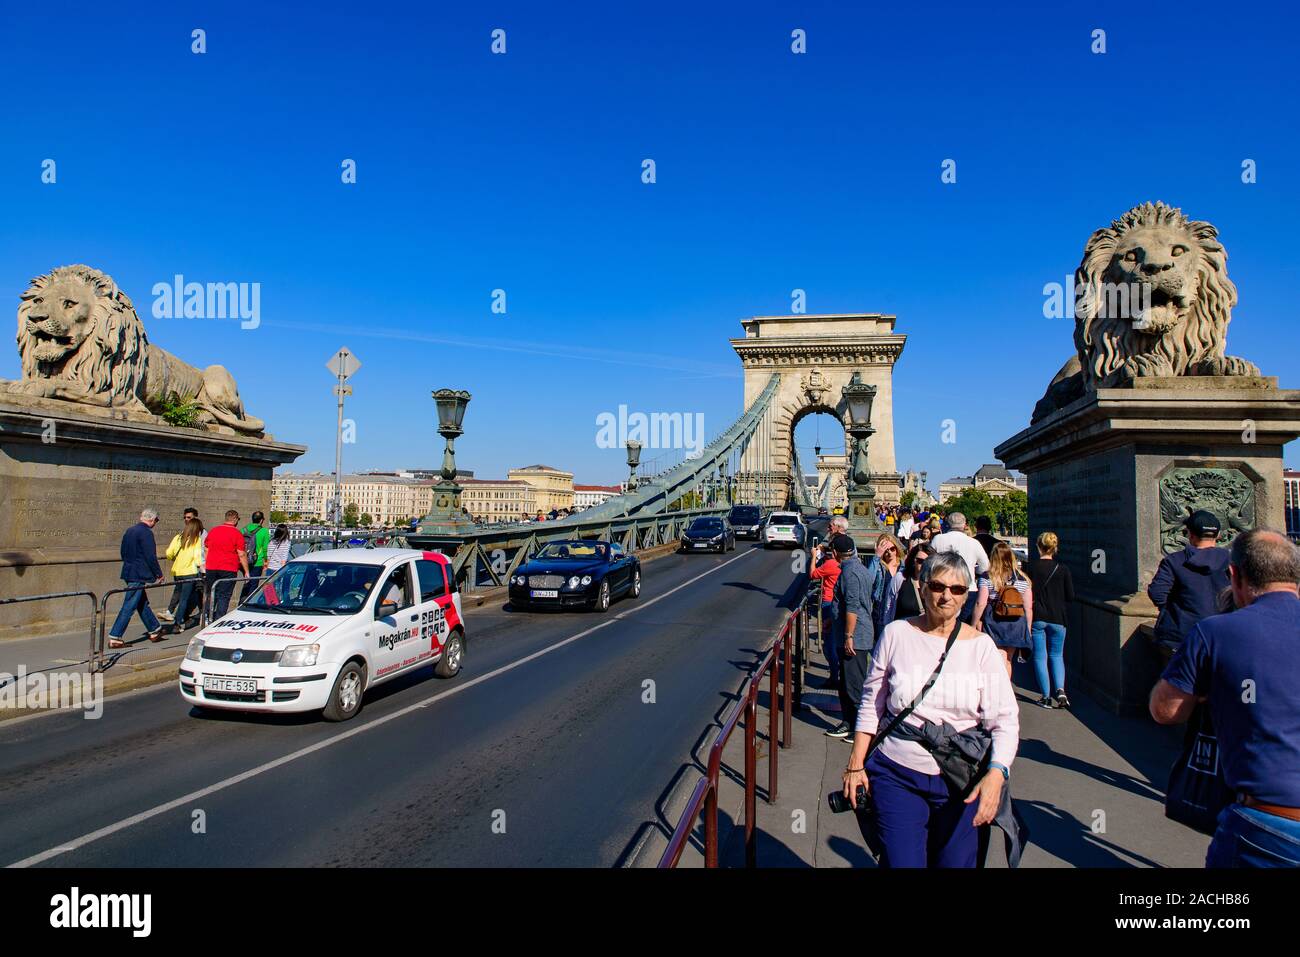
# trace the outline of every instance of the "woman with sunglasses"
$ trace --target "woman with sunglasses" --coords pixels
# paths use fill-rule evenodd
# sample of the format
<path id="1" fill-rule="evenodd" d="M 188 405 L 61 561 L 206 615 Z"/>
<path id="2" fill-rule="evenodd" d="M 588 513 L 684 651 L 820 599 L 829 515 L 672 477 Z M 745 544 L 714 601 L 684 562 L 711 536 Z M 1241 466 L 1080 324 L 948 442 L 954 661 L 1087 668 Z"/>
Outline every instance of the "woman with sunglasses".
<path id="1" fill-rule="evenodd" d="M 923 613 L 923 607 L 921 602 L 919 577 L 921 565 L 929 558 L 930 552 L 927 543 L 919 543 L 911 547 L 901 567 L 895 574 L 886 593 L 886 604 L 884 620 L 886 624 L 899 619 L 914 617 Z"/>
<path id="2" fill-rule="evenodd" d="M 954 552 L 931 555 L 920 568 L 923 614 L 888 624 L 876 645 L 856 722 L 852 753 L 843 776 L 845 795 L 852 801 L 859 785 L 865 786 L 875 802 L 877 832 L 883 849 L 882 867 L 973 867 L 977 865 L 978 828 L 994 821 L 1018 743 L 1018 705 L 1001 655 L 990 638 L 958 619 L 972 584 L 966 560 Z M 945 722 L 959 733 L 982 725 L 991 735 L 990 763 L 966 797 L 951 792 L 930 752 L 917 740 L 916 728 Z M 863 763 L 874 737 L 915 699 L 943 657 L 943 665 L 934 683 L 902 724 Z"/>

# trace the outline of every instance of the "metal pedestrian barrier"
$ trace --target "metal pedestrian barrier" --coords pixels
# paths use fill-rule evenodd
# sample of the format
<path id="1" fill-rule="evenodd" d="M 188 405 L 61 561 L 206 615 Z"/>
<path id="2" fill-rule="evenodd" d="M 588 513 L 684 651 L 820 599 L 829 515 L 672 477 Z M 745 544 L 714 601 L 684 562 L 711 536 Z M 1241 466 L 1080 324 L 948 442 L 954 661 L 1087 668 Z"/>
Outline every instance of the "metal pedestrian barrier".
<path id="1" fill-rule="evenodd" d="M 757 727 L 757 699 L 764 675 L 769 679 L 768 770 L 766 801 L 770 804 L 776 800 L 778 789 L 778 751 L 792 745 L 792 703 L 802 679 L 801 669 L 796 670 L 794 658 L 807 634 L 807 614 L 801 601 L 798 607 L 787 616 L 772 645 L 745 681 L 737 700 L 710 749 L 706 774 L 697 784 L 658 864 L 659 869 L 671 869 L 677 866 L 699 818 L 704 818 L 703 846 L 706 868 L 718 868 L 718 798 L 723 750 L 740 720 L 744 718 L 744 813 L 746 868 L 756 867 Z M 778 749 L 778 715 L 782 718 Z"/>
<path id="2" fill-rule="evenodd" d="M 89 644 L 88 657 L 93 662 L 95 658 L 96 640 L 101 604 L 95 593 L 87 590 L 52 593 L 12 598 L 0 598 L 0 606 L 46 600 L 52 600 L 82 597 L 88 597 L 92 604 L 91 619 L 89 629 Z"/>

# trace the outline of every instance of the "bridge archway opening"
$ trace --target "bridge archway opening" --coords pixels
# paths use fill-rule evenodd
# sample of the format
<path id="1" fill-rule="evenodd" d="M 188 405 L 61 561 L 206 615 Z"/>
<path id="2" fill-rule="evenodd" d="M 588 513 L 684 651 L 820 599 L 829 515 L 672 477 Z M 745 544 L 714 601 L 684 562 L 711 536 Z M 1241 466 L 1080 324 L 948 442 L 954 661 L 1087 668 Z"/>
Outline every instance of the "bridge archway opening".
<path id="1" fill-rule="evenodd" d="M 811 480 L 815 475 L 815 482 L 808 487 L 808 497 L 812 504 L 831 508 L 847 505 L 847 461 L 846 450 L 848 439 L 842 414 L 833 407 L 820 403 L 809 404 L 793 416 L 788 440 L 791 451 L 791 493 L 795 483 L 804 478 Z"/>

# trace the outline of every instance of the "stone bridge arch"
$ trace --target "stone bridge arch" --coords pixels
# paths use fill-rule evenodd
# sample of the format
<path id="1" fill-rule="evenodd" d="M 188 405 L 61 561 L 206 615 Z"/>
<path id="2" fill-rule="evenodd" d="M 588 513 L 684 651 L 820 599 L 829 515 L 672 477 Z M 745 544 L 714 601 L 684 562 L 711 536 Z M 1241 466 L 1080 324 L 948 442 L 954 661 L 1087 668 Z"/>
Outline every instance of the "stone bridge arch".
<path id="1" fill-rule="evenodd" d="M 864 313 L 856 314 L 761 316 L 741 321 L 746 336 L 730 340 L 744 367 L 744 408 L 748 408 L 765 387 L 772 373 L 781 373 L 781 382 L 765 423 L 740 459 L 740 496 L 773 507 L 783 506 L 789 492 L 795 426 L 807 415 L 822 411 L 833 416 L 844 426 L 848 420 L 840 389 L 858 372 L 862 381 L 877 387 L 871 422 L 875 430 L 868 444 L 868 463 L 878 500 L 898 501 L 901 477 L 896 468 L 893 431 L 892 370 L 907 338 L 894 332 L 896 316 Z M 845 434 L 845 449 L 851 449 L 851 439 Z M 802 462 L 806 469 L 816 463 Z"/>

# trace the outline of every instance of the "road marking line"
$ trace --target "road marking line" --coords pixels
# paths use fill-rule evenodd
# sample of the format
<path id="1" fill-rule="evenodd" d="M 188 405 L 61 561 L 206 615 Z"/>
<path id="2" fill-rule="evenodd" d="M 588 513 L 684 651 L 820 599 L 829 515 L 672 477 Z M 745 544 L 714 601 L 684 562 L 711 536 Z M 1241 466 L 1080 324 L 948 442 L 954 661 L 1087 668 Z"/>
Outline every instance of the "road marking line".
<path id="1" fill-rule="evenodd" d="M 124 830 L 255 777 L 423 708 L 436 701 L 452 696 L 566 646 L 618 621 L 638 610 L 643 609 L 753 552 L 747 551 L 709 569 L 666 592 L 629 610 L 495 670 L 398 710 L 246 771 L 96 830 L 66 843 L 10 864 L 7 868 L 24 868 L 39 864 Z"/>

